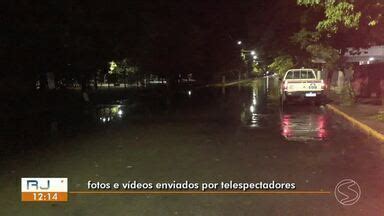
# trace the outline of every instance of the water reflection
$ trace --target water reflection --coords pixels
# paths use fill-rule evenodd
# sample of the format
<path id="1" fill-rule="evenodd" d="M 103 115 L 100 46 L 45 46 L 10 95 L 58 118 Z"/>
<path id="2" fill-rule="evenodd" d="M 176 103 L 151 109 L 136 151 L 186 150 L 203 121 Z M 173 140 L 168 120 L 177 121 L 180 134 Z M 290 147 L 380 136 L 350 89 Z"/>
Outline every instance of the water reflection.
<path id="1" fill-rule="evenodd" d="M 327 122 L 327 118 L 323 109 L 318 107 L 313 107 L 309 106 L 305 107 L 296 106 L 294 107 L 284 108 L 281 113 L 281 135 L 286 139 L 292 141 L 299 141 L 320 140 L 324 140 L 328 137 Z"/>
<path id="2" fill-rule="evenodd" d="M 107 123 L 115 121 L 122 119 L 125 113 L 124 108 L 126 106 L 122 105 L 102 105 L 98 107 L 96 113 L 96 118 L 102 123 Z"/>
<path id="3" fill-rule="evenodd" d="M 251 94 L 247 94 L 249 95 L 246 100 L 242 105 L 241 120 L 244 124 L 252 128 L 258 128 L 266 126 L 267 122 L 267 118 L 266 101 L 266 94 L 265 89 L 262 82 L 254 82 L 252 85 L 251 90 Z"/>

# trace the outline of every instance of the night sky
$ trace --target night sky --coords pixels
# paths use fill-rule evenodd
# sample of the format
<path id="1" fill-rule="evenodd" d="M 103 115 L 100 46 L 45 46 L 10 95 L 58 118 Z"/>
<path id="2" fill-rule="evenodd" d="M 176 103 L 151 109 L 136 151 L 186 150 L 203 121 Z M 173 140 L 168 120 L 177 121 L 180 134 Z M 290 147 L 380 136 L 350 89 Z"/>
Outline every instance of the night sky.
<path id="1" fill-rule="evenodd" d="M 180 74 L 194 73 L 198 79 L 209 80 L 240 65 L 239 48 L 236 44 L 237 39 L 244 41 L 245 48 L 257 50 L 259 56 L 264 58 L 266 63 L 278 54 L 291 47 L 289 37 L 300 29 L 301 15 L 305 8 L 298 7 L 295 1 L 282 0 L 278 1 L 259 0 L 233 1 L 173 1 L 153 0 L 146 1 L 50 1 L 43 4 L 29 1 L 14 1 L 6 3 L 1 16 L 5 31 L 2 35 L 2 58 L 6 63 L 6 71 L 13 71 L 6 74 L 7 78 L 31 85 L 48 71 L 54 72 L 57 78 L 91 79 L 96 70 L 107 71 L 107 61 L 128 58 L 146 74 L 154 74 L 171 77 Z"/>

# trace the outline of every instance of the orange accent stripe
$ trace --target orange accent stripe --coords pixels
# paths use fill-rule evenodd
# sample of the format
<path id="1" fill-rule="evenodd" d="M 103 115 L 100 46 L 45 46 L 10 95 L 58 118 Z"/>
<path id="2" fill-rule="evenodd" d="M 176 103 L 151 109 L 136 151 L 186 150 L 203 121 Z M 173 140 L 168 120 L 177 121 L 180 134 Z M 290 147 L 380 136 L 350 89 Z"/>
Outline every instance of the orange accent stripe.
<path id="1" fill-rule="evenodd" d="M 22 192 L 21 200 L 27 202 L 64 202 L 68 201 L 68 193 L 66 192 Z"/>
<path id="2" fill-rule="evenodd" d="M 73 194 L 98 194 L 102 195 L 115 194 L 127 194 L 138 195 L 142 194 L 147 195 L 199 195 L 251 195 L 272 194 L 287 194 L 310 195 L 327 195 L 332 193 L 329 191 L 247 191 L 243 192 L 231 191 L 205 191 L 207 192 L 199 191 L 73 191 L 68 193 Z"/>

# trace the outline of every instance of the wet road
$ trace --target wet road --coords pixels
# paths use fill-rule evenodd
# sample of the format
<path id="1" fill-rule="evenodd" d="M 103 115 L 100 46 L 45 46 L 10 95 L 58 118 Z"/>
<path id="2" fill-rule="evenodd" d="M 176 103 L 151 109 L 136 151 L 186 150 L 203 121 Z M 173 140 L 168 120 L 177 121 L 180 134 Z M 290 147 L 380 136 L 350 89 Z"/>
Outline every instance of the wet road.
<path id="1" fill-rule="evenodd" d="M 78 113 L 74 112 L 67 116 L 36 117 L 28 123 L 21 123 L 13 128 L 23 136 L 16 138 L 4 129 L 1 162 L 0 215 L 384 215 L 384 149 L 383 144 L 357 131 L 341 118 L 329 112 L 326 108 L 303 104 L 280 107 L 275 82 L 271 81 L 266 86 L 265 79 L 224 89 L 216 88 L 186 89 L 170 97 L 164 97 L 160 94 L 145 94 L 135 99 L 129 98 L 97 104 Z M 332 194 L 291 195 L 168 195 L 70 195 L 68 203 L 20 203 L 20 177 L 69 177 L 69 191 L 86 190 L 88 180 L 110 182 L 123 182 L 135 180 L 141 182 L 169 182 L 173 181 L 208 182 L 234 181 L 243 182 L 275 181 L 296 183 L 296 190 L 332 191 Z M 344 206 L 338 203 L 333 194 L 334 187 L 341 179 L 352 178 L 361 186 L 361 199 L 353 206 Z M 26 129 L 35 124 L 35 130 Z"/>

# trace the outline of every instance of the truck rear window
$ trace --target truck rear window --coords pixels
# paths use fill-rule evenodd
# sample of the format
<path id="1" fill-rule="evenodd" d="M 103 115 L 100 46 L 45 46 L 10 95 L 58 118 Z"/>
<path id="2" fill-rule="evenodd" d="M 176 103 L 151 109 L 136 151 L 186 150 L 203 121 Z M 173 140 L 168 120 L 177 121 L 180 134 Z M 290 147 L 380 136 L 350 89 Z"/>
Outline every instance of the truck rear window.
<path id="1" fill-rule="evenodd" d="M 289 71 L 288 74 L 287 74 L 285 79 L 314 79 L 315 77 L 314 73 L 312 72 L 314 71 Z"/>

